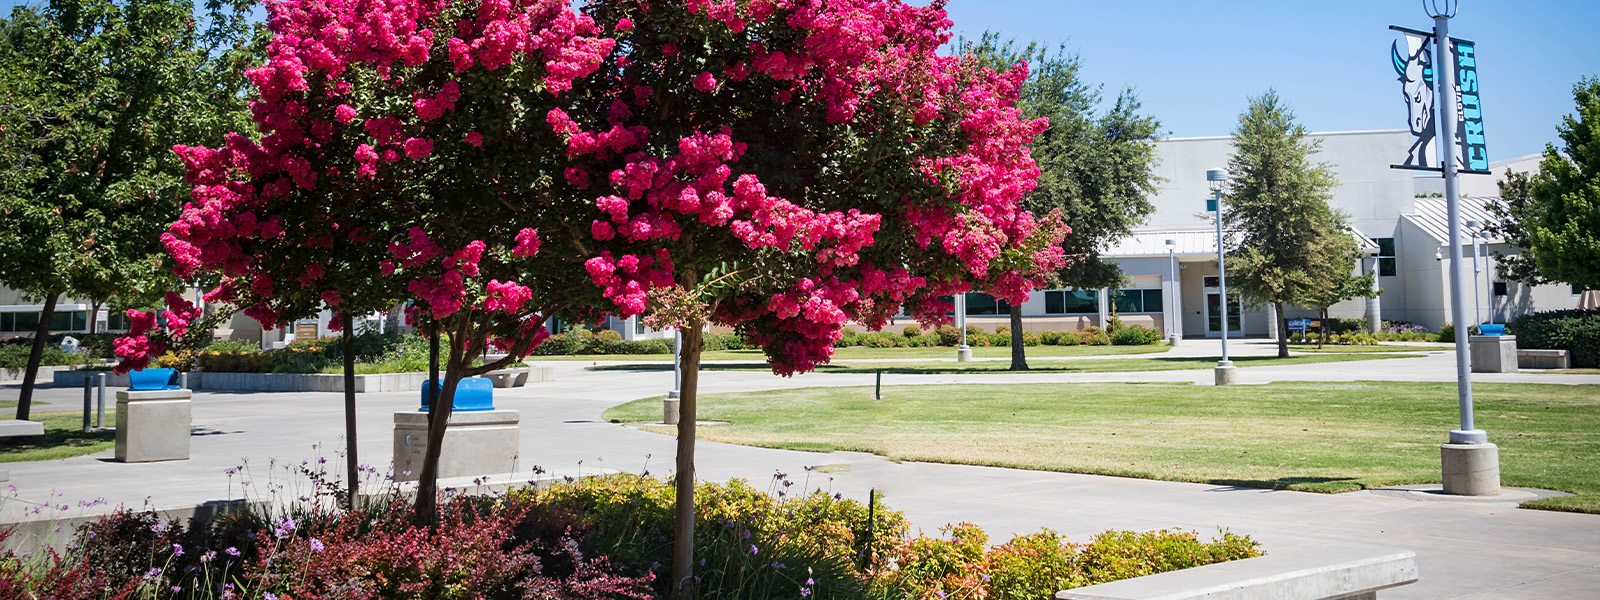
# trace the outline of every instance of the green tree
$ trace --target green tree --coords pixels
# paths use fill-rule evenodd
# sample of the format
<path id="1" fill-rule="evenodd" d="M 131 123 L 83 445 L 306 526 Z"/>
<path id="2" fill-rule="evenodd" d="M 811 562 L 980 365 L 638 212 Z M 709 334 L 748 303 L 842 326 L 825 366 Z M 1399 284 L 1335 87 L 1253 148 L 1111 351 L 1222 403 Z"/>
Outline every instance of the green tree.
<path id="1" fill-rule="evenodd" d="M 1307 297 L 1305 305 L 1316 309 L 1325 329 L 1330 321 L 1329 314 L 1330 307 L 1342 301 L 1355 298 L 1374 298 L 1382 291 L 1373 289 L 1373 274 L 1358 275 L 1352 271 L 1347 271 L 1341 276 L 1335 276 L 1327 287 L 1312 291 Z M 1353 245 L 1345 258 L 1345 263 L 1349 264 L 1360 260 L 1360 253 Z M 1320 348 L 1325 340 L 1326 336 L 1318 336 L 1318 347 Z"/>
<path id="2" fill-rule="evenodd" d="M 66 293 L 98 301 L 171 286 L 171 275 L 162 268 L 160 234 L 173 221 L 185 192 L 182 164 L 170 149 L 175 143 L 220 140 L 223 132 L 248 123 L 243 71 L 255 60 L 254 27 L 248 20 L 253 0 L 210 0 L 198 22 L 194 4 L 186 0 L 54 0 L 41 6 L 18 6 L 0 24 L 0 150 L 5 174 L 0 182 L 0 281 L 30 297 L 44 300 L 16 416 L 27 419 L 38 363 L 57 301 Z"/>
<path id="3" fill-rule="evenodd" d="M 1234 153 L 1230 158 L 1222 219 L 1227 230 L 1228 278 L 1247 301 L 1273 304 L 1277 310 L 1279 357 L 1288 357 L 1287 328 L 1283 320 L 1285 304 L 1311 306 L 1349 277 L 1357 243 L 1348 232 L 1347 217 L 1327 205 L 1336 182 L 1327 163 L 1312 163 L 1310 156 L 1320 150 L 1320 142 L 1307 137 L 1307 131 L 1273 89 L 1251 99 L 1233 135 Z"/>
<path id="4" fill-rule="evenodd" d="M 1020 88 L 1018 107 L 1025 119 L 1047 118 L 1050 126 L 1030 147 L 1040 171 L 1037 188 L 1024 199 L 1024 207 L 1038 215 L 1059 209 L 1071 232 L 1062 243 L 1068 265 L 1056 274 L 1060 285 L 1081 290 L 1120 286 L 1124 275 L 1116 262 L 1103 258 L 1099 252 L 1109 243 L 1129 234 L 1155 209 L 1147 197 L 1157 189 L 1155 143 L 1160 127 L 1157 119 L 1139 113 L 1141 104 L 1132 89 L 1123 90 L 1107 110 L 1096 112 L 1103 99 L 1100 88 L 1080 79 L 1081 57 L 1062 46 L 1051 50 L 1035 41 L 1021 47 L 1013 40 L 1001 41 L 998 33 L 986 32 L 975 42 L 962 45 L 964 52 L 997 71 L 1025 61 L 1031 72 Z M 1010 305 L 1012 370 L 1027 370 L 1020 305 Z"/>
<path id="5" fill-rule="evenodd" d="M 1547 145 L 1539 171 L 1533 174 L 1511 173 L 1501 187 L 1503 201 L 1490 206 L 1502 220 L 1495 229 L 1510 243 L 1525 248 L 1528 254 L 1520 260 L 1502 261 L 1501 276 L 1536 284 L 1543 280 L 1564 281 L 1585 289 L 1600 289 L 1600 78 L 1588 77 L 1573 86 L 1577 114 L 1566 116 L 1556 130 L 1564 145 L 1559 151 L 1552 143 Z"/>

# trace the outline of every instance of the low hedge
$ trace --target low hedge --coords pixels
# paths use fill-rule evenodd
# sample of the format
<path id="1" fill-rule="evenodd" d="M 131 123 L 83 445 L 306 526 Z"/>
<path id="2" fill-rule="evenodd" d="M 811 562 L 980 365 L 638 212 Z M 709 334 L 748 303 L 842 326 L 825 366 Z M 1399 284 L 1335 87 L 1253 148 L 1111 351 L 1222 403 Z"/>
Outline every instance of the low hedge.
<path id="1" fill-rule="evenodd" d="M 1600 368 L 1600 310 L 1573 309 L 1534 313 L 1515 317 L 1507 326 L 1506 333 L 1517 337 L 1518 348 L 1568 350 L 1573 368 Z"/>

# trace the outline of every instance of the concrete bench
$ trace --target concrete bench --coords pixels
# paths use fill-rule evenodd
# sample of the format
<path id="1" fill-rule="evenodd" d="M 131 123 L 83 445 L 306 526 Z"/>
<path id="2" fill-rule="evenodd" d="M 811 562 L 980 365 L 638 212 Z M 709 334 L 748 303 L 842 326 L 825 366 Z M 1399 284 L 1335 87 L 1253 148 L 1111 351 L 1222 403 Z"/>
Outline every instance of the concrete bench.
<path id="1" fill-rule="evenodd" d="M 0 438 L 9 437 L 18 437 L 37 436 L 45 434 L 42 422 L 29 421 L 23 420 L 9 419 L 7 420 L 0 420 Z"/>
<path id="2" fill-rule="evenodd" d="M 1570 369 L 1570 356 L 1568 350 L 1540 349 L 1517 349 L 1518 368 L 1541 369 Z"/>
<path id="3" fill-rule="evenodd" d="M 1057 600 L 1277 600 L 1376 600 L 1378 591 L 1415 582 L 1417 575 L 1414 552 L 1373 548 L 1301 548 L 1276 551 L 1269 555 L 1135 578 L 1058 592 Z"/>

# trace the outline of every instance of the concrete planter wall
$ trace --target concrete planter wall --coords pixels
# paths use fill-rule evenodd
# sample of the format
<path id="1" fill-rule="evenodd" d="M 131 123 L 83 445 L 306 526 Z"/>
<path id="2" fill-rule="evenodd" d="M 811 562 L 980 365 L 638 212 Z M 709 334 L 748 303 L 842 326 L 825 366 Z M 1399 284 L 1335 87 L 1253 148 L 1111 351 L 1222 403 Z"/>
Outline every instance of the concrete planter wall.
<path id="1" fill-rule="evenodd" d="M 199 391 L 212 390 L 245 391 L 300 391 L 343 392 L 343 374 L 224 373 L 216 372 L 193 372 L 188 375 L 190 389 Z M 355 391 L 359 393 L 421 391 L 427 373 L 394 373 L 387 374 L 356 375 Z M 502 377 L 506 384 L 496 387 L 506 387 L 533 382 L 552 381 L 554 377 L 554 367 L 526 367 L 521 369 L 512 369 L 493 373 L 515 373 L 513 377 Z M 53 385 L 65 387 L 81 387 L 85 373 L 96 376 L 100 371 L 61 370 L 53 374 Z M 128 387 L 128 376 L 107 373 L 107 385 L 111 387 Z"/>
<path id="2" fill-rule="evenodd" d="M 88 371 L 65 368 L 53 372 L 49 381 L 56 387 L 82 387 L 85 374 L 92 378 L 94 384 L 98 386 L 98 374 L 106 374 L 106 385 L 110 387 L 130 387 L 129 377 L 125 374 L 119 375 L 109 371 Z M 41 372 L 41 381 L 46 380 Z"/>
<path id="3" fill-rule="evenodd" d="M 41 383 L 52 382 L 53 373 L 70 372 L 77 368 L 73 366 L 40 366 L 38 372 L 37 382 Z M 0 368 L 0 382 L 20 382 L 25 378 L 26 368 Z M 76 383 L 81 384 L 81 377 Z"/>

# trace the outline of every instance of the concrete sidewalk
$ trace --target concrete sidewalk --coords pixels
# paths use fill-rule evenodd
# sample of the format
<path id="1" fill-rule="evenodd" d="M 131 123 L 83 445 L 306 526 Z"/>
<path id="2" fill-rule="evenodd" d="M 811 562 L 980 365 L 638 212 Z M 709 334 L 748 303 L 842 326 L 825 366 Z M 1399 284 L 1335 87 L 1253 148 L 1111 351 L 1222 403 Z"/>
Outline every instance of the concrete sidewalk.
<path id="1" fill-rule="evenodd" d="M 929 533 L 950 522 L 971 521 L 984 527 L 996 541 L 1049 526 L 1078 540 L 1108 529 L 1185 528 L 1209 535 L 1221 528 L 1254 536 L 1266 549 L 1331 545 L 1378 545 L 1416 551 L 1421 574 L 1419 583 L 1384 592 L 1384 598 L 1593 598 L 1600 587 L 1600 516 L 1525 510 L 1502 504 L 1478 505 L 1412 501 L 1367 492 L 1328 495 L 968 466 L 889 462 L 875 456 L 849 453 L 821 454 L 702 443 L 697 450 L 699 478 L 717 480 L 739 477 L 766 488 L 775 472 L 786 473 L 798 488 L 824 488 L 862 499 L 874 488 Z M 343 446 L 342 396 L 330 393 L 197 393 L 194 405 L 193 459 L 186 461 L 145 464 L 115 464 L 106 453 L 57 461 L 9 464 L 15 496 L 0 506 L 0 521 L 95 514 L 115 505 L 174 507 L 241 497 L 241 476 L 223 473 L 248 461 L 254 498 L 278 484 L 277 496 L 291 499 L 309 490 L 304 480 L 269 473 L 268 463 L 295 465 L 325 457 L 331 470 L 343 471 L 335 451 Z M 556 362 L 557 381 L 495 391 L 498 406 L 522 411 L 521 477 L 531 477 L 535 465 L 562 475 L 609 469 L 667 475 L 671 469 L 675 442 L 669 437 L 607 423 L 599 417 L 606 408 L 631 399 L 662 395 L 671 386 L 671 371 L 584 371 L 586 363 Z M 1367 380 L 1454 381 L 1453 355 L 1441 353 L 1415 358 L 1240 369 L 1241 382 L 1260 383 L 1276 380 Z M 929 375 L 885 376 L 886 386 L 989 382 L 1210 381 L 1210 370 L 1133 373 Z M 414 392 L 358 395 L 361 459 L 385 468 L 391 459 L 392 412 L 416 408 Z M 808 374 L 785 379 L 758 372 L 715 372 L 701 374 L 702 392 L 825 386 L 871 385 L 871 375 Z M 1477 381 L 1600 383 L 1600 376 L 1527 373 L 1477 377 Z M 71 410 L 81 406 L 81 389 L 44 389 L 38 410 Z M 804 467 L 838 463 L 829 476 Z M 16 386 L 3 386 L 0 399 L 15 399 Z"/>

